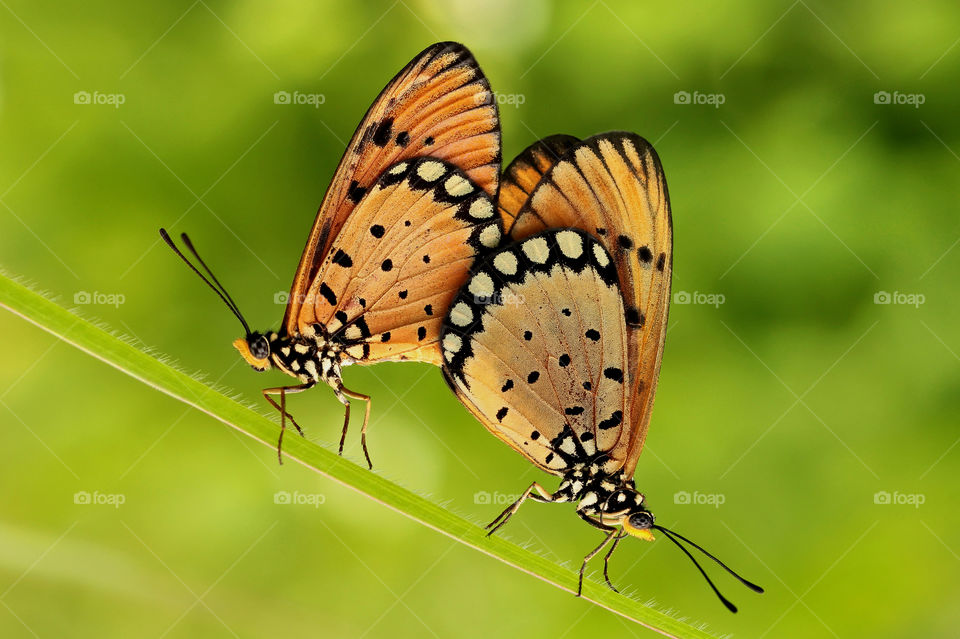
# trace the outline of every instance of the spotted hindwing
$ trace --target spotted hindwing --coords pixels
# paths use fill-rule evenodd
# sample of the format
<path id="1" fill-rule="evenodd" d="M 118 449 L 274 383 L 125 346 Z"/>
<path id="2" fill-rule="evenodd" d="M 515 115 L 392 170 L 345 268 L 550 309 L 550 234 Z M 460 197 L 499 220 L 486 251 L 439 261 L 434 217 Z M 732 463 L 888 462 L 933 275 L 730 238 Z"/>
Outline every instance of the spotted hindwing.
<path id="1" fill-rule="evenodd" d="M 471 53 L 462 44 L 444 41 L 430 46 L 417 56 L 387 84 L 363 118 L 347 147 L 317 214 L 295 276 L 282 326 L 289 335 L 296 331 L 305 294 L 315 281 L 321 266 L 342 233 L 351 233 L 349 219 L 354 208 L 386 169 L 403 160 L 427 155 L 444 160 L 462 170 L 471 181 L 491 197 L 495 197 L 498 188 L 500 161 L 500 131 L 497 107 L 488 82 Z"/>
<path id="2" fill-rule="evenodd" d="M 455 299 L 443 327 L 442 343 L 445 378 L 467 407 L 494 434 L 546 471 L 561 475 L 574 464 L 615 448 L 629 419 L 624 372 L 627 362 L 627 339 L 624 308 L 615 265 L 607 250 L 595 239 L 578 229 L 549 230 L 495 251 L 479 263 Z"/>
<path id="3" fill-rule="evenodd" d="M 507 231 L 510 240 L 521 240 L 544 229 L 567 226 L 579 228 L 599 238 L 614 260 L 623 291 L 629 344 L 627 374 L 632 420 L 628 434 L 611 453 L 623 462 L 626 475 L 632 475 L 648 429 L 660 367 L 666 330 L 672 271 L 672 225 L 668 192 L 661 163 L 652 146 L 640 136 L 624 132 L 613 132 L 592 137 L 575 144 L 543 176 Z"/>
<path id="4" fill-rule="evenodd" d="M 444 314 L 455 294 L 466 279 L 476 255 L 494 247 L 501 241 L 501 224 L 490 197 L 455 166 L 441 160 L 430 157 L 401 162 L 388 169 L 363 198 L 351 215 L 348 232 L 341 233 L 336 239 L 301 307 L 300 322 L 301 332 L 319 322 L 353 361 L 366 361 L 408 359 L 440 364 L 437 342 Z"/>

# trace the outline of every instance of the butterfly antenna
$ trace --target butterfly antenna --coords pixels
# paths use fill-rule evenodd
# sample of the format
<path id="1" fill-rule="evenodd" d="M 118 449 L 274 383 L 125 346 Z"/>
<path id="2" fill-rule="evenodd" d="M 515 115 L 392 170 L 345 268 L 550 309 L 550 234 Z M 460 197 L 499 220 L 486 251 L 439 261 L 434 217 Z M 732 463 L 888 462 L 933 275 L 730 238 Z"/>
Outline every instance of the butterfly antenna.
<path id="1" fill-rule="evenodd" d="M 688 550 L 667 530 L 659 526 L 654 527 L 661 531 L 679 548 L 684 552 L 697 568 L 723 604 L 733 613 L 737 613 L 737 607 L 722 595 L 702 567 Z"/>
<path id="2" fill-rule="evenodd" d="M 221 298 L 231 311 L 239 320 L 243 326 L 248 336 L 251 332 L 249 326 L 232 299 L 198 254 L 186 234 L 181 235 L 183 240 L 191 252 L 201 264 L 215 284 L 202 273 L 196 267 L 180 250 L 175 244 L 165 229 L 161 228 L 159 232 L 162 238 L 171 249 Z"/>
<path id="3" fill-rule="evenodd" d="M 715 556 L 693 541 L 673 531 L 658 525 L 653 527 L 666 533 L 664 534 L 672 535 L 684 541 L 700 551 L 721 566 L 725 570 L 746 586 L 755 592 L 760 593 L 765 593 L 763 588 L 747 580 L 730 568 Z"/>

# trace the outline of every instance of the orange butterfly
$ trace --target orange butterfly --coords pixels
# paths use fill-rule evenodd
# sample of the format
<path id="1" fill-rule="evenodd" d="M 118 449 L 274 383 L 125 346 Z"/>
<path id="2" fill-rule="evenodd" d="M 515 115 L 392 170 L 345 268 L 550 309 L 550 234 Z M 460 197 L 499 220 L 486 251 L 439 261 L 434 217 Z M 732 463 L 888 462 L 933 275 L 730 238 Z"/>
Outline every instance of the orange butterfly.
<path id="1" fill-rule="evenodd" d="M 506 522 L 528 497 L 541 502 L 577 502 L 577 516 L 606 533 L 603 543 L 586 556 L 580 569 L 579 595 L 587 562 L 612 541 L 603 566 L 608 586 L 607 563 L 618 542 L 628 535 L 652 541 L 652 529 L 662 531 L 703 570 L 677 538 L 714 557 L 688 539 L 657 524 L 632 479 L 647 429 L 663 348 L 670 287 L 672 240 L 670 212 L 662 168 L 651 146 L 633 134 L 613 133 L 570 144 L 566 138 L 558 141 L 568 149 L 559 159 L 527 162 L 509 179 L 530 197 L 518 208 L 515 200 L 500 201 L 510 236 L 518 241 L 490 254 L 477 264 L 452 305 L 443 329 L 444 373 L 456 394 L 485 427 L 540 468 L 563 478 L 555 493 L 535 482 L 489 526 L 491 534 Z M 544 159 L 540 151 L 557 148 L 557 138 L 520 156 Z M 728 609 L 737 609 L 706 579 Z M 529 188 L 531 170 L 542 174 L 535 186 Z M 720 564 L 752 589 L 761 590 Z"/>
<path id="2" fill-rule="evenodd" d="M 326 382 L 346 408 L 340 447 L 341 454 L 350 416 L 350 398 L 367 402 L 361 434 L 364 455 L 372 468 L 366 444 L 371 398 L 343 387 L 342 366 L 392 360 L 412 360 L 441 364 L 437 341 L 444 313 L 479 251 L 498 245 L 502 227 L 492 200 L 499 188 L 500 136 L 497 108 L 487 80 L 469 51 L 459 43 L 443 42 L 424 49 L 386 86 L 365 115 L 349 144 L 320 207 L 294 278 L 281 328 L 263 333 L 251 331 L 235 304 L 184 236 L 184 241 L 210 279 L 190 263 L 161 228 L 166 242 L 215 290 L 243 324 L 246 335 L 233 343 L 246 361 L 259 372 L 273 367 L 296 378 L 300 384 L 263 389 L 264 396 L 281 414 L 280 450 L 286 417 L 303 433 L 286 409 L 286 396 Z"/>

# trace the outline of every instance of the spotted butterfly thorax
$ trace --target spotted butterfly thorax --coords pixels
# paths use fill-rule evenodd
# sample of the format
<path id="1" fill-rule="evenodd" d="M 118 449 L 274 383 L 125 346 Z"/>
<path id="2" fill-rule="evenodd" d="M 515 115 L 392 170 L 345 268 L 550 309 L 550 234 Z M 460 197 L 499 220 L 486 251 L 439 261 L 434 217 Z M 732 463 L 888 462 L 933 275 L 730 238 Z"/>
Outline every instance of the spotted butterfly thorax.
<path id="1" fill-rule="evenodd" d="M 619 542 L 628 535 L 651 541 L 657 529 L 691 556 L 678 539 L 707 552 L 688 539 L 658 524 L 632 479 L 652 401 L 636 402 L 637 388 L 656 386 L 667 306 L 652 300 L 670 290 L 666 256 L 648 269 L 653 272 L 629 297 L 624 277 L 637 277 L 632 258 L 618 240 L 611 245 L 579 228 L 551 228 L 498 248 L 475 264 L 468 279 L 454 300 L 443 326 L 444 375 L 453 391 L 489 431 L 543 470 L 563 478 L 553 492 L 535 482 L 488 526 L 491 534 L 505 524 L 527 498 L 542 502 L 574 502 L 578 517 L 606 533 L 603 543 L 585 557 L 579 574 L 578 595 L 587 561 L 613 542 L 604 560 L 604 574 L 608 587 L 607 562 Z M 538 210 L 536 220 L 547 225 L 558 218 L 546 199 L 535 200 L 538 191 L 582 211 L 578 221 L 595 227 L 598 219 L 619 232 L 634 233 L 630 240 L 670 253 L 670 214 L 645 216 L 638 204 L 638 173 L 620 174 L 606 144 L 597 144 L 549 167 L 516 217 L 515 227 Z M 632 321 L 631 305 L 636 301 L 659 314 L 640 324 Z M 588 151 L 592 148 L 607 156 L 603 166 L 615 183 L 605 185 L 602 171 L 591 163 L 600 158 Z M 638 147 L 630 140 L 619 149 L 628 159 Z M 635 341 L 657 340 L 654 349 L 635 348 Z M 706 578 L 728 609 L 737 609 Z M 763 590 L 729 571 L 753 590 Z M 639 258 L 641 268 L 652 261 Z M 593 188 L 575 190 L 581 183 Z"/>
<path id="2" fill-rule="evenodd" d="M 206 277 L 178 250 L 163 229 L 163 238 L 220 296 L 244 326 L 245 336 L 233 342 L 245 361 L 257 370 L 277 369 L 297 379 L 299 384 L 263 389 L 264 396 L 281 414 L 280 443 L 287 418 L 303 433 L 286 409 L 286 396 L 326 382 L 346 408 L 339 449 L 342 453 L 350 412 L 350 398 L 367 402 L 360 436 L 367 462 L 366 429 L 370 413 L 370 397 L 343 387 L 341 367 L 392 360 L 410 360 L 440 364 L 439 331 L 446 310 L 478 253 L 500 244 L 503 228 L 492 199 L 499 189 L 500 135 L 496 103 L 487 81 L 470 52 L 460 44 L 445 41 L 426 48 L 392 79 L 374 102 L 356 130 L 323 199 L 298 266 L 280 330 L 252 332 L 233 301 L 184 237 L 185 243 L 206 273 Z"/>

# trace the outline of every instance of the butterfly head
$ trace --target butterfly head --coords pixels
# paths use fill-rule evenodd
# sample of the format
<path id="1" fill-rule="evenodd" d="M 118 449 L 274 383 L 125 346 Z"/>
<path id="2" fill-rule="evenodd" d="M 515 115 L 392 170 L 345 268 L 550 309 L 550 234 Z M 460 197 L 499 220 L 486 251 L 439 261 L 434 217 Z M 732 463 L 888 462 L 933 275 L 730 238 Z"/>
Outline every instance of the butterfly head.
<path id="1" fill-rule="evenodd" d="M 654 537 L 652 531 L 655 525 L 655 518 L 653 513 L 642 507 L 624 515 L 621 524 L 622 529 L 630 535 L 646 541 L 653 541 Z"/>
<path id="2" fill-rule="evenodd" d="M 245 361 L 253 368 L 258 371 L 264 371 L 271 368 L 271 363 L 270 359 L 271 351 L 270 343 L 267 336 L 258 332 L 251 332 L 244 338 L 239 338 L 233 342 L 234 347 L 238 350 Z"/>

